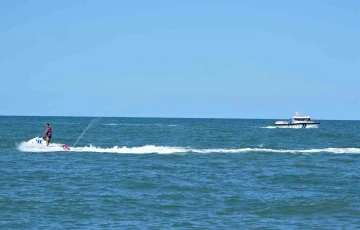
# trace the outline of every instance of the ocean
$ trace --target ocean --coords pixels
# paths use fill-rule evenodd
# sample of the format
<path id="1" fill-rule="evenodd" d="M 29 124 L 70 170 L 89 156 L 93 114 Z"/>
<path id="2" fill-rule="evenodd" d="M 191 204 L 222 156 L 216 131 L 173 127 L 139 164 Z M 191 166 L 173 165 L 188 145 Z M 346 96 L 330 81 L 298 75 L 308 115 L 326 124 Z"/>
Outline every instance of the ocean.
<path id="1" fill-rule="evenodd" d="M 273 127 L 275 120 L 257 119 L 125 118 L 0 116 L 0 229 L 360 229 L 360 121 L 340 121 L 322 120 L 319 129 L 278 129 Z M 28 140 L 43 134 L 47 121 L 53 128 L 53 143 L 68 144 L 72 150 L 66 151 L 61 148 L 26 144 Z"/>

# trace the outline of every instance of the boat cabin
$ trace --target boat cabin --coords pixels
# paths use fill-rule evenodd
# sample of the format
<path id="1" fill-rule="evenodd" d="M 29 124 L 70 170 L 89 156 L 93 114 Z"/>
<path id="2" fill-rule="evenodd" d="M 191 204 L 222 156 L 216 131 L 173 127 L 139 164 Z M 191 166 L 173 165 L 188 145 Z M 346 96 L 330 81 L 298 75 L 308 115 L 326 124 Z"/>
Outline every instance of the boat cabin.
<path id="1" fill-rule="evenodd" d="M 310 121 L 310 117 L 293 117 L 293 120 L 296 121 Z"/>

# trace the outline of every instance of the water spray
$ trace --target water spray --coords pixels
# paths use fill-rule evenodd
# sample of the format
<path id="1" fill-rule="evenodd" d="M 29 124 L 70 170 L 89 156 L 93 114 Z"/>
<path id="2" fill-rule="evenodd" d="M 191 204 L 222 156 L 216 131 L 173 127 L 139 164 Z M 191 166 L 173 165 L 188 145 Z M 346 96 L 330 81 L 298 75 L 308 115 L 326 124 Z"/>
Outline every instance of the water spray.
<path id="1" fill-rule="evenodd" d="M 99 120 L 99 117 L 95 118 L 87 125 L 87 126 L 83 131 L 75 143 L 72 147 L 75 147 L 78 142 L 90 127 L 94 124 L 95 124 L 95 122 Z"/>

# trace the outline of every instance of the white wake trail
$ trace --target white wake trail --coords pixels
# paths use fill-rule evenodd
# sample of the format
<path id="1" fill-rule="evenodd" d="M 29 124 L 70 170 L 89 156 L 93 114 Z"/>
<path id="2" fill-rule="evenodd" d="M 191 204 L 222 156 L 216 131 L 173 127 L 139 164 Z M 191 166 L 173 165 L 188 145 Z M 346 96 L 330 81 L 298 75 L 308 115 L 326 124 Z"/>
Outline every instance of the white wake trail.
<path id="1" fill-rule="evenodd" d="M 224 148 L 226 149 L 218 148 L 220 149 L 214 148 L 207 149 L 184 147 L 178 147 L 162 146 L 148 145 L 136 147 L 116 146 L 106 148 L 94 146 L 90 145 L 91 146 L 79 147 L 74 147 L 70 149 L 70 152 L 86 152 L 109 153 L 132 154 L 152 154 L 150 153 L 162 154 L 195 153 L 260 153 L 258 152 L 267 153 L 291 153 L 295 154 L 322 153 L 349 154 L 360 154 L 360 148 L 330 148 L 308 149 L 304 149 L 300 150 L 296 149 L 282 149 L 260 148 Z M 44 146 L 31 144 L 24 142 L 17 146 L 19 150 L 23 152 L 55 152 L 64 151 L 62 145 L 54 143 L 51 147 Z"/>

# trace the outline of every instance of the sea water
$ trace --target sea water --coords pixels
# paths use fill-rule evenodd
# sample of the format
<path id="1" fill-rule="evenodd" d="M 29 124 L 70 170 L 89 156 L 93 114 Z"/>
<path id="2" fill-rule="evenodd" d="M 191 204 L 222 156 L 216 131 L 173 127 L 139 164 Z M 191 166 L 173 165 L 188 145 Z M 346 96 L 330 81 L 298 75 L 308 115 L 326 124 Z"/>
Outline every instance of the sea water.
<path id="1" fill-rule="evenodd" d="M 360 121 L 321 121 L 319 129 L 277 129 L 273 127 L 275 120 L 236 119 L 116 118 L 102 118 L 83 133 L 85 128 L 95 119 L 90 117 L 36 117 L 0 116 L 0 229 L 187 229 L 360 229 Z M 66 152 L 61 148 L 48 148 L 41 146 L 29 146 L 26 141 L 43 133 L 47 122 L 53 126 L 53 143 L 73 145 L 78 140 L 77 146 Z"/>

